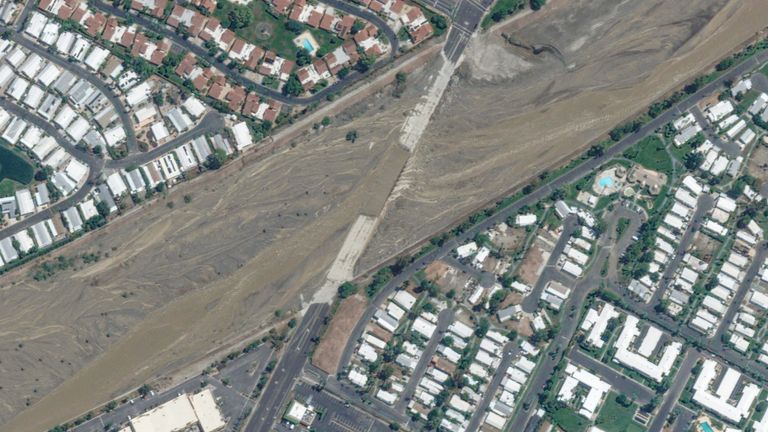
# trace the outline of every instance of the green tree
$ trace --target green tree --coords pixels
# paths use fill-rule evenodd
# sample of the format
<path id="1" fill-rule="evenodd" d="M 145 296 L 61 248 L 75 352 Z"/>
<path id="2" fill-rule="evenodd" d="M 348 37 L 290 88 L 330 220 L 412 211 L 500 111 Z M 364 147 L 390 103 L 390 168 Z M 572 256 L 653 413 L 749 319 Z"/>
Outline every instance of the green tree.
<path id="1" fill-rule="evenodd" d="M 229 28 L 234 30 L 237 29 L 244 28 L 251 24 L 254 18 L 252 11 L 247 5 L 234 5 L 227 14 L 227 18 L 229 22 Z"/>
<path id="2" fill-rule="evenodd" d="M 101 217 L 106 218 L 109 216 L 110 212 L 109 208 L 105 201 L 101 201 L 96 204 L 96 208 L 98 212 Z"/>
<path id="3" fill-rule="evenodd" d="M 353 24 L 350 31 L 352 35 L 356 34 L 361 31 L 365 28 L 365 22 L 359 19 L 356 19 Z"/>
<path id="4" fill-rule="evenodd" d="M 305 66 L 311 63 L 311 56 L 308 50 L 307 49 L 302 47 L 303 48 L 299 48 L 296 54 L 296 64 L 301 67 L 301 66 Z"/>
<path id="5" fill-rule="evenodd" d="M 694 151 L 685 155 L 683 159 L 684 164 L 686 168 L 691 171 L 696 170 L 702 163 L 704 159 L 704 155 L 698 152 Z"/>
<path id="6" fill-rule="evenodd" d="M 365 73 L 369 71 L 371 67 L 376 61 L 376 57 L 373 55 L 368 55 L 363 53 L 358 61 L 355 65 L 355 69 L 361 73 Z"/>
<path id="7" fill-rule="evenodd" d="M 219 169 L 223 165 L 226 160 L 227 156 L 225 152 L 221 149 L 216 149 L 212 154 L 208 155 L 205 162 L 204 161 L 204 166 L 209 169 L 214 170 Z"/>
<path id="8" fill-rule="evenodd" d="M 291 96 L 298 96 L 303 93 L 304 89 L 301 83 L 296 74 L 291 74 L 289 78 L 283 88 L 283 94 Z"/>
<path id="9" fill-rule="evenodd" d="M 448 27 L 448 23 L 445 17 L 441 15 L 435 15 L 431 17 L 430 21 L 433 27 L 434 31 L 437 36 L 441 35 Z"/>
<path id="10" fill-rule="evenodd" d="M 358 134 L 356 130 L 352 130 L 347 133 L 345 139 L 350 142 L 354 143 L 357 139 L 358 138 Z"/>
<path id="11" fill-rule="evenodd" d="M 343 299 L 351 296 L 357 293 L 359 289 L 357 285 L 353 283 L 349 282 L 345 282 L 338 287 L 338 293 L 339 297 Z"/>
<path id="12" fill-rule="evenodd" d="M 545 5 L 546 1 L 547 0 L 530 0 L 530 5 L 531 9 L 535 10 L 539 10 Z"/>
<path id="13" fill-rule="evenodd" d="M 138 392 L 141 397 L 145 397 L 150 394 L 153 390 L 151 386 L 147 384 L 143 384 L 138 390 Z"/>
<path id="14" fill-rule="evenodd" d="M 304 26 L 300 23 L 296 21 L 290 20 L 288 20 L 285 25 L 286 30 L 298 35 L 304 31 Z"/>

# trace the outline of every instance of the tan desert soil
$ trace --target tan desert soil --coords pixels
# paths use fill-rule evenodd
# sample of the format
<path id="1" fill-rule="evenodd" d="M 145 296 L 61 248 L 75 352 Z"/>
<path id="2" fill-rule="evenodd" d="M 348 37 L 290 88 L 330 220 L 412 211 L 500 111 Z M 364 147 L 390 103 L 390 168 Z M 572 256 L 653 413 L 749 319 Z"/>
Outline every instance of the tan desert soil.
<path id="1" fill-rule="evenodd" d="M 107 229 L 61 251 L 70 257 L 91 249 L 109 253 L 110 257 L 81 270 L 60 273 L 47 282 L 36 282 L 27 277 L 29 269 L 21 269 L 0 279 L 0 417 L 3 431 L 39 431 L 78 415 L 138 385 L 188 365 L 209 352 L 258 331 L 274 319 L 274 310 L 299 311 L 302 299 L 308 301 L 323 279 L 351 224 L 359 214 L 379 214 L 409 154 L 395 140 L 404 116 L 400 111 L 379 109 L 394 102 L 389 88 L 381 95 L 369 97 L 335 120 L 335 125 L 310 137 L 288 151 L 256 163 L 234 162 L 227 173 L 208 175 L 191 184 L 178 185 L 165 200 L 112 223 Z M 424 85 L 419 74 L 412 74 L 406 94 L 397 103 L 414 105 Z M 344 139 L 350 129 L 357 129 L 360 137 L 353 145 Z M 9 423 L 9 419 L 24 409 L 28 400 L 33 407 Z M 193 200 L 186 205 L 181 198 L 189 192 Z M 40 403 L 41 398 L 56 386 L 60 386 Z M 167 208 L 166 201 L 174 201 L 174 209 Z"/>
<path id="2" fill-rule="evenodd" d="M 335 120 L 334 126 L 265 161 L 230 167 L 226 174 L 205 176 L 193 184 L 179 186 L 168 198 L 176 203 L 171 210 L 162 201 L 61 252 L 71 256 L 92 250 L 111 253 L 109 258 L 80 270 L 62 273 L 45 282 L 32 282 L 24 268 L 0 279 L 0 431 L 37 432 L 82 413 L 146 381 L 169 374 L 234 341 L 256 332 L 273 319 L 275 309 L 295 310 L 320 286 L 353 221 L 361 214 L 378 215 L 397 181 L 404 185 L 383 216 L 357 270 L 367 268 L 455 220 L 457 215 L 489 200 L 578 149 L 667 90 L 678 85 L 759 31 L 768 21 L 764 0 L 691 0 L 683 7 L 673 0 L 626 1 L 622 2 L 571 0 L 509 31 L 532 43 L 548 43 L 560 48 L 570 69 L 549 55 L 520 57 L 521 52 L 506 47 L 497 32 L 476 41 L 467 53 L 471 57 L 494 45 L 506 53 L 512 79 L 482 71 L 483 61 L 468 61 L 451 86 L 410 161 L 403 179 L 398 178 L 409 156 L 397 143 L 405 113 L 414 106 L 440 61 L 409 77 L 405 98 L 370 97 Z M 344 140 L 345 134 L 355 128 L 361 138 L 353 145 Z M 192 193 L 192 202 L 184 205 L 181 196 Z"/>
<path id="3" fill-rule="evenodd" d="M 330 375 L 335 375 L 349 335 L 362 315 L 365 311 L 367 304 L 367 300 L 363 293 L 358 294 L 347 298 L 340 303 L 336 312 L 320 342 L 314 352 L 312 358 L 312 363 L 316 366 Z"/>
<path id="4" fill-rule="evenodd" d="M 467 59 L 445 96 L 400 180 L 397 199 L 389 204 L 359 268 L 366 269 L 454 221 L 458 214 L 465 214 L 570 155 L 575 154 L 623 120 L 705 69 L 766 26 L 768 14 L 764 1 L 692 0 L 681 9 L 679 2 L 669 0 L 621 1 L 570 0 L 561 2 L 538 20 L 533 14 L 476 39 L 467 53 Z M 553 46 L 562 53 L 562 60 L 548 52 L 535 56 L 524 50 L 509 46 L 501 36 L 503 32 L 527 44 Z"/>

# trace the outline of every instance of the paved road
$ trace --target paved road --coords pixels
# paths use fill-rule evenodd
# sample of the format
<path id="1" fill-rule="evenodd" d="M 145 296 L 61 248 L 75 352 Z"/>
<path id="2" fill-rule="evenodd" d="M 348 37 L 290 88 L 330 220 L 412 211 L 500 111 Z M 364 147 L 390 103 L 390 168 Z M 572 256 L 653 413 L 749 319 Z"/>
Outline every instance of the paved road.
<path id="1" fill-rule="evenodd" d="M 56 128 L 52 124 L 3 98 L 0 98 L 0 106 L 14 116 L 22 119 L 39 128 L 52 137 L 71 155 L 88 165 L 89 171 L 88 178 L 85 183 L 71 195 L 60 200 L 47 208 L 12 225 L 0 230 L 0 238 L 4 238 L 28 228 L 37 223 L 51 217 L 57 212 L 64 210 L 82 201 L 89 194 L 96 182 L 104 165 L 104 161 L 94 156 L 77 149 L 71 141 Z"/>
<path id="2" fill-rule="evenodd" d="M 315 420 L 312 425 L 313 430 L 325 432 L 379 432 L 390 431 L 389 426 L 390 421 L 382 419 L 358 407 L 349 405 L 345 398 L 340 398 L 324 390 L 319 391 L 305 383 L 298 383 L 295 389 L 297 396 L 305 399 L 316 408 L 324 411 L 322 417 Z M 281 423 L 276 429 L 280 432 L 291 430 Z"/>
<path id="3" fill-rule="evenodd" d="M 185 39 L 173 29 L 141 14 L 135 13 L 127 13 L 124 9 L 116 7 L 103 1 L 93 1 L 93 6 L 107 14 L 124 19 L 129 18 L 139 25 L 161 34 L 169 39 L 178 46 L 205 60 L 239 84 L 248 88 L 252 87 L 256 88 L 258 93 L 287 105 L 307 105 L 326 100 L 327 95 L 339 92 L 358 81 L 363 74 L 353 71 L 344 78 L 312 95 L 304 97 L 292 97 L 247 78 L 230 68 L 215 57 L 209 55 L 208 50 Z M 324 3 L 346 13 L 362 18 L 376 25 L 388 40 L 390 47 L 389 57 L 373 65 L 372 70 L 382 68 L 394 60 L 399 54 L 399 40 L 396 34 L 386 23 L 383 19 L 369 11 L 357 7 L 341 0 L 323 0 Z"/>
<path id="4" fill-rule="evenodd" d="M 32 41 L 22 34 L 12 39 L 19 45 L 55 64 L 71 72 L 77 77 L 87 81 L 105 95 L 113 106 L 116 113 L 119 117 L 126 133 L 127 145 L 129 153 L 136 152 L 138 148 L 133 122 L 122 101 L 112 88 L 105 83 L 98 75 L 93 72 L 88 70 L 76 63 L 70 62 L 50 52 L 36 41 Z M 0 26 L 0 32 L 11 29 L 10 27 Z"/>
<path id="5" fill-rule="evenodd" d="M 625 203 L 616 208 L 615 213 L 615 221 L 608 230 L 609 240 L 613 240 L 616 242 L 611 249 L 624 252 L 634 240 L 633 238 L 641 225 L 647 218 L 646 214 L 630 207 Z M 608 270 L 607 279 L 610 284 L 618 284 L 619 278 L 618 272 L 619 270 L 619 259 L 621 254 L 617 252 L 609 254 L 608 261 Z M 630 223 L 621 237 L 617 239 L 612 239 L 616 234 L 616 229 L 621 218 L 629 219 Z M 596 261 L 595 265 L 604 265 Z"/>
<path id="6" fill-rule="evenodd" d="M 286 348 L 269 382 L 265 388 L 262 397 L 245 429 L 246 432 L 269 432 L 274 422 L 280 418 L 284 405 L 285 399 L 298 378 L 314 345 L 313 339 L 318 336 L 323 325 L 325 317 L 329 315 L 330 307 L 326 304 L 313 304 L 308 309 L 298 328 Z"/>
<path id="7" fill-rule="evenodd" d="M 676 321 L 667 315 L 655 313 L 651 305 L 639 302 L 633 298 L 625 296 L 624 301 L 626 310 L 638 316 L 642 316 L 648 322 L 671 334 L 675 335 L 682 340 L 698 342 L 701 350 L 706 351 L 723 360 L 732 367 L 749 376 L 762 378 L 768 375 L 768 368 L 763 364 L 748 358 L 720 343 L 718 339 L 712 338 L 719 343 L 712 343 L 695 330 L 684 323 Z M 759 267 L 755 262 L 762 262 L 754 260 L 744 279 L 745 283 L 741 285 L 738 293 L 742 300 L 748 290 L 744 287 L 750 285 L 745 282 L 754 278 Z M 737 310 L 741 302 L 734 299 L 730 304 L 735 306 L 728 311 L 732 316 Z M 766 254 L 764 250 L 766 243 L 761 243 L 758 256 L 764 258 Z M 723 319 L 723 326 L 727 326 L 728 320 Z"/>
<path id="8" fill-rule="evenodd" d="M 680 404 L 676 404 L 674 408 L 679 414 L 674 423 L 673 428 L 673 432 L 690 432 L 692 429 L 692 424 L 694 420 L 698 417 L 698 413 L 695 412 L 684 406 Z"/>
<path id="9" fill-rule="evenodd" d="M 550 255 L 544 271 L 540 276 L 532 290 L 525 298 L 521 306 L 525 312 L 532 313 L 539 309 L 538 305 L 540 300 L 541 295 L 546 285 L 557 277 L 551 272 L 560 273 L 556 268 L 557 262 L 570 238 L 579 226 L 578 219 L 575 215 L 568 215 L 564 221 L 562 232 Z"/>
<path id="10" fill-rule="evenodd" d="M 694 106 L 689 110 L 694 116 L 699 124 L 703 128 L 703 132 L 708 139 L 716 146 L 723 150 L 732 158 L 738 157 L 741 153 L 741 149 L 736 143 L 729 141 L 723 141 L 717 133 L 714 127 L 710 125 L 710 124 L 698 106 Z"/>
<path id="11" fill-rule="evenodd" d="M 348 364 L 355 347 L 355 341 L 361 336 L 365 326 L 381 303 L 399 286 L 428 264 L 448 255 L 458 246 L 470 240 L 477 234 L 505 221 L 509 216 L 518 212 L 522 207 L 532 205 L 546 197 L 556 189 L 579 180 L 588 175 L 605 163 L 620 155 L 627 149 L 652 132 L 677 118 L 681 113 L 691 108 L 702 99 L 713 93 L 722 86 L 726 80 L 731 80 L 768 61 L 768 50 L 739 64 L 646 124 L 635 133 L 627 136 L 606 150 L 601 157 L 585 160 L 575 168 L 550 182 L 540 185 L 527 195 L 505 209 L 475 225 L 460 235 L 446 242 L 440 247 L 424 255 L 410 264 L 387 284 L 382 289 L 358 322 L 348 341 L 340 362 L 342 367 Z"/>
<path id="12" fill-rule="evenodd" d="M 535 372 L 530 376 L 525 388 L 518 398 L 517 403 L 520 407 L 506 429 L 512 431 L 524 431 L 536 411 L 537 393 L 542 389 L 553 374 L 562 354 L 566 351 L 578 327 L 581 311 L 588 295 L 594 289 L 601 284 L 600 266 L 594 264 L 573 288 L 570 295 L 563 305 L 563 315 L 560 321 L 560 331 L 549 344 L 542 354 L 542 358 Z M 598 240 L 598 253 L 595 262 L 602 263 L 610 253 L 622 254 L 624 250 L 615 250 L 612 246 L 616 241 L 610 233 L 615 232 L 615 224 L 618 220 L 615 214 L 620 209 L 615 209 L 606 219 L 616 221 Z M 570 313 L 564 312 L 570 310 L 575 312 Z M 528 410 L 524 409 L 527 404 Z"/>
<path id="13" fill-rule="evenodd" d="M 504 354 L 501 361 L 489 383 L 467 426 L 466 431 L 473 432 L 478 430 L 484 419 L 485 414 L 494 398 L 506 374 L 507 369 L 509 368 L 513 360 L 520 354 L 520 347 L 512 342 L 508 342 L 504 349 Z"/>
<path id="14" fill-rule="evenodd" d="M 753 90 L 764 93 L 768 93 L 768 76 L 761 73 L 756 73 L 751 76 L 751 80 L 753 84 Z"/>
<path id="15" fill-rule="evenodd" d="M 586 354 L 575 347 L 568 356 L 571 361 L 577 365 L 588 369 L 600 376 L 604 379 L 612 386 L 612 390 L 625 395 L 637 401 L 642 405 L 652 400 L 654 396 L 654 391 L 642 384 L 622 374 L 618 371 Z"/>
<path id="16" fill-rule="evenodd" d="M 107 430 L 112 430 L 108 426 L 116 427 L 143 413 L 175 398 L 184 393 L 191 394 L 197 392 L 204 386 L 208 386 L 213 392 L 214 396 L 219 402 L 222 412 L 230 427 L 237 423 L 243 405 L 251 406 L 252 402 L 236 391 L 226 386 L 219 380 L 211 377 L 197 376 L 178 385 L 162 393 L 144 398 L 136 398 L 130 403 L 122 404 L 112 411 L 101 415 L 72 429 L 72 432 L 103 432 Z"/>
<path id="17" fill-rule="evenodd" d="M 350 405 L 363 410 L 387 423 L 392 422 L 396 422 L 405 425 L 411 420 L 401 411 L 396 411 L 395 408 L 368 394 L 361 394 L 358 388 L 344 382 L 337 380 L 335 376 L 330 376 L 326 378 L 324 390 L 336 397 L 350 403 Z"/>
<path id="18" fill-rule="evenodd" d="M 683 391 L 687 383 L 692 371 L 696 364 L 699 358 L 698 354 L 694 348 L 689 348 L 686 352 L 683 360 L 675 376 L 671 387 L 666 393 L 663 400 L 647 430 L 651 431 L 661 431 L 669 415 Z"/>
<path id="19" fill-rule="evenodd" d="M 410 377 L 404 391 L 397 404 L 395 409 L 399 412 L 404 410 L 412 397 L 419 383 L 431 361 L 434 354 L 445 333 L 454 320 L 454 309 L 447 308 L 440 312 L 438 319 L 437 328 L 424 349 L 416 367 Z"/>
<path id="20" fill-rule="evenodd" d="M 719 343 L 724 332 L 725 332 L 743 303 L 744 299 L 749 292 L 753 281 L 758 274 L 768 254 L 768 243 L 761 243 L 758 247 L 755 257 L 751 261 L 741 284 L 740 284 L 734 297 L 729 303 L 728 308 L 716 331 L 712 337 L 713 340 Z"/>
<path id="21" fill-rule="evenodd" d="M 694 237 L 699 231 L 705 216 L 714 206 L 714 202 L 712 198 L 709 194 L 702 194 L 698 201 L 696 209 L 691 219 L 692 223 L 689 223 L 686 230 L 683 235 L 672 259 L 664 271 L 658 288 L 654 293 L 648 304 L 655 306 L 661 299 L 663 294 L 673 280 L 675 273 L 680 265 L 682 259 L 692 242 Z"/>
<path id="22" fill-rule="evenodd" d="M 222 115 L 215 111 L 211 111 L 192 129 L 165 143 L 149 151 L 130 155 L 122 159 L 116 160 L 111 160 L 106 163 L 106 167 L 112 169 L 122 169 L 134 165 L 143 165 L 199 136 L 217 131 L 221 131 L 224 127 L 224 120 Z"/>

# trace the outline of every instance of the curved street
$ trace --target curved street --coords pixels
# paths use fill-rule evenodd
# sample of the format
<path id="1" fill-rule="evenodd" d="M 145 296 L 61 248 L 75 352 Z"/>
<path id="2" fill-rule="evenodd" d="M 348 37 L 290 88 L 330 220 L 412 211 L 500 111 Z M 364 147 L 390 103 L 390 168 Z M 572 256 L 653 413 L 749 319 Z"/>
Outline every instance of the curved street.
<path id="1" fill-rule="evenodd" d="M 344 78 L 312 95 L 304 97 L 292 97 L 247 78 L 214 57 L 209 55 L 208 50 L 187 40 L 165 24 L 137 13 L 129 13 L 102 0 L 93 2 L 93 6 L 106 14 L 124 19 L 130 19 L 139 25 L 145 28 L 161 34 L 171 40 L 175 45 L 184 49 L 205 60 L 240 85 L 247 87 L 254 87 L 260 95 L 270 98 L 287 105 L 308 105 L 326 100 L 327 95 L 338 92 L 348 87 L 364 76 L 391 63 L 397 56 L 399 52 L 399 41 L 396 34 L 381 18 L 369 11 L 361 9 L 341 0 L 323 0 L 322 2 L 344 12 L 369 21 L 378 27 L 388 39 L 390 46 L 390 53 L 387 59 L 376 62 L 368 73 L 362 74 L 356 71 L 352 71 Z"/>
<path id="2" fill-rule="evenodd" d="M 73 194 L 51 205 L 46 209 L 23 219 L 16 223 L 0 230 L 0 238 L 5 238 L 22 230 L 26 229 L 39 222 L 54 216 L 55 212 L 64 210 L 78 203 L 87 197 L 98 179 L 105 164 L 103 160 L 76 148 L 67 137 L 63 135 L 52 124 L 20 107 L 11 103 L 6 98 L 0 98 L 0 106 L 13 115 L 39 128 L 56 140 L 69 154 L 87 165 L 89 169 L 88 177 L 85 183 L 78 188 Z"/>
<path id="3" fill-rule="evenodd" d="M 72 73 L 78 78 L 86 80 L 108 98 L 114 107 L 116 113 L 119 117 L 126 133 L 128 151 L 132 153 L 138 150 L 138 146 L 133 126 L 132 120 L 119 97 L 114 90 L 98 77 L 94 72 L 86 70 L 81 66 L 75 63 L 70 62 L 49 51 L 42 46 L 22 35 L 23 36 L 14 38 L 15 43 Z M 0 32 L 14 29 L 4 26 L 0 26 Z"/>

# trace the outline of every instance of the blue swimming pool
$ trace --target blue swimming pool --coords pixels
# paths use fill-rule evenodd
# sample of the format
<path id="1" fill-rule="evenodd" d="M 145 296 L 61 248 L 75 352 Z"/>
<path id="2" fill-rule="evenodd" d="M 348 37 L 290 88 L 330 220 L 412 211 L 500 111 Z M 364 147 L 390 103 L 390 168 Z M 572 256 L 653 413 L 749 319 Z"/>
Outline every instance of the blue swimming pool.
<path id="1" fill-rule="evenodd" d="M 703 431 L 704 432 L 714 432 L 713 430 L 708 423 L 705 422 L 700 424 L 701 428 Z"/>
<path id="2" fill-rule="evenodd" d="M 609 176 L 608 176 L 601 178 L 598 183 L 600 187 L 604 188 L 613 186 L 614 182 L 613 178 Z"/>
<path id="3" fill-rule="evenodd" d="M 308 52 L 312 53 L 314 49 L 314 47 L 311 42 L 307 39 L 305 37 L 302 42 L 303 46 Z"/>

